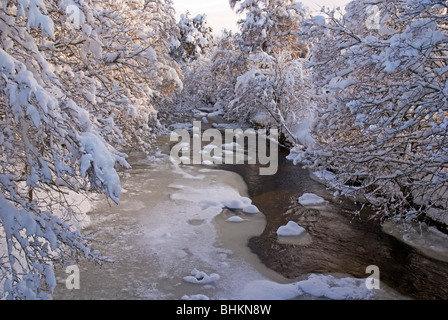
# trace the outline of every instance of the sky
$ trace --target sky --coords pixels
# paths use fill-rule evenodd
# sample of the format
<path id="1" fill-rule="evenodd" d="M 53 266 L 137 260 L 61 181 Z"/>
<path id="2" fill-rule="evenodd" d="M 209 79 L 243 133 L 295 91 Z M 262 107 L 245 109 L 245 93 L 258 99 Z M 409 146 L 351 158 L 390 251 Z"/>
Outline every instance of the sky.
<path id="1" fill-rule="evenodd" d="M 188 10 L 192 16 L 196 16 L 198 14 L 206 14 L 208 22 L 216 34 L 220 34 L 223 29 L 229 29 L 234 31 L 238 30 L 236 22 L 240 19 L 230 7 L 228 0 L 173 0 L 177 14 L 177 18 Z M 322 6 L 333 7 L 344 7 L 351 0 L 302 0 L 301 2 L 312 10 L 319 10 Z"/>

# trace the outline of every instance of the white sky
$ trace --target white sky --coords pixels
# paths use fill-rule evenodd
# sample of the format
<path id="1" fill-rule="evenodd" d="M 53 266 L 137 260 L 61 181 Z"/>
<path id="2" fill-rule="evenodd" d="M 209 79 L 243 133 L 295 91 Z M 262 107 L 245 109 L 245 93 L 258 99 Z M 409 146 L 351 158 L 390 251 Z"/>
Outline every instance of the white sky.
<path id="1" fill-rule="evenodd" d="M 225 28 L 237 31 L 237 27 L 236 22 L 239 18 L 230 7 L 228 0 L 173 0 L 177 14 L 177 18 L 179 18 L 180 14 L 184 13 L 188 10 L 192 16 L 199 14 L 206 14 L 208 23 L 213 29 L 216 34 L 219 34 Z M 319 10 L 322 6 L 333 7 L 343 7 L 352 0 L 302 0 L 301 2 L 306 6 L 313 10 Z"/>

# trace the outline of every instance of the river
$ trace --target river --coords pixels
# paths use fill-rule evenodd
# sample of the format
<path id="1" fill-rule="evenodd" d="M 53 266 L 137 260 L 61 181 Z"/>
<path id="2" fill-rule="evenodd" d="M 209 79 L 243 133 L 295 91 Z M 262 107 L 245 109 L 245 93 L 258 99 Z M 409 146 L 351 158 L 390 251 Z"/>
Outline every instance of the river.
<path id="1" fill-rule="evenodd" d="M 257 174 L 257 169 L 244 166 L 227 166 L 226 170 L 231 170 L 241 175 L 249 184 L 249 195 L 255 204 L 266 216 L 267 226 L 261 235 L 250 239 L 249 246 L 269 268 L 278 272 L 289 279 L 294 279 L 308 273 L 345 273 L 361 278 L 366 276 L 366 267 L 372 265 L 379 266 L 381 282 L 405 297 L 423 300 L 448 300 L 448 265 L 447 260 L 448 236 L 436 232 L 438 238 L 431 242 L 432 233 L 424 229 L 407 234 L 399 232 L 397 228 L 389 226 L 387 232 L 378 221 L 370 219 L 373 212 L 365 209 L 359 214 L 354 214 L 362 207 L 350 199 L 333 198 L 333 193 L 325 188 L 311 173 L 287 160 L 288 151 L 282 150 L 280 157 L 279 172 L 274 176 L 261 176 Z M 313 240 L 305 245 L 291 245 L 278 243 L 275 231 L 289 220 L 295 220 L 305 229 Z M 297 200 L 300 195 L 310 192 L 319 195 L 327 201 L 326 206 L 314 207 L 302 207 Z M 414 244 L 426 242 L 425 246 L 420 247 Z M 411 237 L 408 244 L 404 240 Z"/>
<path id="2" fill-rule="evenodd" d="M 61 269 L 57 270 L 58 284 L 53 295 L 54 299 L 120 299 L 146 299 L 150 300 L 173 299 L 344 299 L 448 299 L 448 263 L 430 256 L 384 231 L 379 224 L 364 214 L 354 215 L 359 205 L 347 199 L 334 198 L 332 193 L 306 170 L 286 159 L 287 151 L 281 148 L 278 174 L 261 177 L 258 165 L 177 166 L 170 162 L 167 156 L 170 144 L 167 136 L 159 137 L 160 150 L 150 155 L 135 153 L 129 159 L 133 169 L 120 172 L 123 188 L 120 204 L 116 206 L 103 199 L 94 202 L 92 211 L 88 213 L 91 223 L 83 231 L 98 240 L 93 246 L 115 262 L 101 266 L 88 262 L 80 262 L 80 288 L 69 290 L 65 284 L 67 274 Z M 305 241 L 281 242 L 275 230 L 289 221 L 295 221 L 307 231 Z M 380 272 L 381 290 L 366 289 L 366 267 L 376 265 Z M 297 198 L 304 193 L 311 193 L 326 199 L 325 204 L 311 207 L 299 204 Z M 323 292 L 329 288 L 333 290 L 331 296 Z"/>

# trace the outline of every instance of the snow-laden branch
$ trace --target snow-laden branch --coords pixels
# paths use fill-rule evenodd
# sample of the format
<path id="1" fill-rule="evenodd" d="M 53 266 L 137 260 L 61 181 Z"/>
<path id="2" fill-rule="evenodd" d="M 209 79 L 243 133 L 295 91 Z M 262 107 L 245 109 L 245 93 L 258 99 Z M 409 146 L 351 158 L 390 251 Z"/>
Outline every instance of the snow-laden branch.
<path id="1" fill-rule="evenodd" d="M 309 22 L 306 30 L 302 32 L 313 44 L 309 66 L 314 72 L 314 82 L 324 89 L 325 95 L 319 101 L 317 120 L 312 129 L 317 141 L 314 148 L 301 158 L 316 170 L 330 170 L 333 174 L 328 182 L 341 192 L 363 198 L 375 206 L 380 218 L 433 218 L 446 223 L 448 208 L 447 186 L 448 169 L 447 126 L 448 121 L 447 86 L 447 70 L 446 58 L 448 45 L 446 1 L 415 2 L 400 0 L 376 3 L 381 13 L 378 29 L 366 28 L 367 1 L 353 1 L 346 8 L 347 13 L 337 20 L 331 13 L 323 20 Z"/>
<path id="2" fill-rule="evenodd" d="M 85 258 L 100 262 L 104 259 L 90 247 L 90 239 L 80 234 L 75 207 L 69 200 L 68 195 L 86 196 L 92 192 L 102 193 L 118 204 L 121 191 L 118 167 L 129 168 L 126 154 L 118 149 L 135 148 L 145 149 L 151 146 L 158 126 L 157 113 L 154 106 L 182 87 L 178 66 L 169 56 L 168 38 L 174 18 L 171 14 L 159 19 L 167 13 L 173 14 L 168 1 L 149 2 L 137 1 L 127 2 L 68 0 L 52 1 L 40 0 L 18 1 L 3 1 L 0 10 L 0 168 L 0 274 L 0 298 L 23 299 L 48 298 L 55 286 L 54 268 L 56 264 L 77 263 L 78 259 Z"/>

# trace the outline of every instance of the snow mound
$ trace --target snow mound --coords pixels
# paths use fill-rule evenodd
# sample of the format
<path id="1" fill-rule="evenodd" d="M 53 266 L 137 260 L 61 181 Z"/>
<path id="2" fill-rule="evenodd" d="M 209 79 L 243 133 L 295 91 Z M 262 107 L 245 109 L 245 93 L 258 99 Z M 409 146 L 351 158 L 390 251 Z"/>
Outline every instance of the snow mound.
<path id="1" fill-rule="evenodd" d="M 302 234 L 307 231 L 302 227 L 300 226 L 295 222 L 293 221 L 289 221 L 287 224 L 287 225 L 279 227 L 277 231 L 277 234 L 280 236 L 298 236 Z"/>
<path id="2" fill-rule="evenodd" d="M 196 269 L 193 269 L 190 276 L 183 277 L 185 278 L 183 279 L 187 282 L 195 284 L 207 284 L 212 283 L 220 279 L 219 275 L 215 273 L 213 273 L 209 275 L 206 273 L 202 271 L 200 271 L 195 268 Z"/>
<path id="3" fill-rule="evenodd" d="M 304 193 L 298 200 L 301 205 L 306 206 L 324 205 L 327 201 L 324 199 L 323 198 L 311 193 Z"/>
<path id="4" fill-rule="evenodd" d="M 230 222 L 237 223 L 245 221 L 246 220 L 238 216 L 234 216 L 229 218 L 225 221 Z"/>
<path id="5" fill-rule="evenodd" d="M 299 294 L 309 294 L 313 296 L 318 297 L 336 300 L 359 300 L 368 299 L 371 297 L 372 291 L 367 288 L 366 283 L 366 279 L 360 279 L 349 277 L 339 278 L 329 275 L 322 275 L 312 274 L 307 278 L 309 279 L 298 282 L 298 286 Z"/>
<path id="6" fill-rule="evenodd" d="M 179 190 L 184 192 L 175 193 L 170 196 L 173 201 L 177 201 L 181 200 L 199 203 L 206 207 L 217 207 L 222 209 L 226 208 L 236 210 L 241 210 L 245 213 L 258 213 L 259 209 L 253 204 L 251 199 L 245 196 L 241 196 L 238 190 L 225 188 L 221 186 L 216 186 L 217 188 L 205 190 L 196 188 Z M 194 176 L 182 171 L 179 171 L 185 179 L 203 179 L 204 175 L 198 176 Z M 181 170 L 178 166 L 176 170 Z"/>
<path id="7" fill-rule="evenodd" d="M 259 213 L 259 209 L 254 205 L 249 205 L 245 207 L 244 206 L 243 211 L 244 213 L 253 214 Z"/>
<path id="8" fill-rule="evenodd" d="M 292 283 L 286 284 L 281 284 L 267 280 L 255 281 L 248 284 L 241 292 L 242 298 L 256 300 L 288 300 L 296 298 L 307 298 L 307 296 L 313 297 L 317 299 L 344 300 L 371 300 L 375 292 L 368 289 L 366 285 L 366 279 L 349 277 L 338 278 L 332 275 L 316 274 L 310 274 L 307 279 Z"/>

